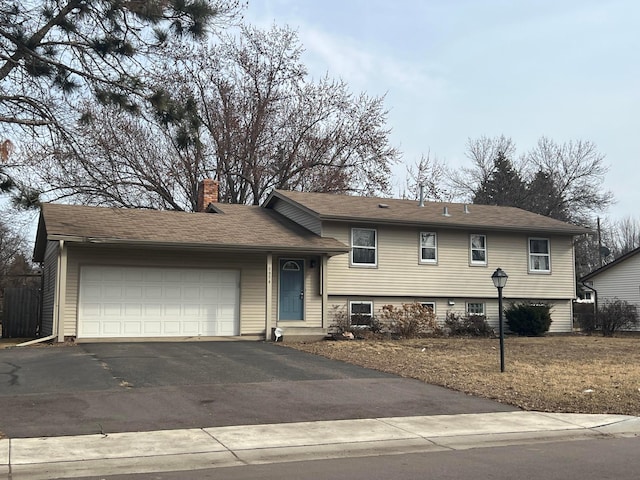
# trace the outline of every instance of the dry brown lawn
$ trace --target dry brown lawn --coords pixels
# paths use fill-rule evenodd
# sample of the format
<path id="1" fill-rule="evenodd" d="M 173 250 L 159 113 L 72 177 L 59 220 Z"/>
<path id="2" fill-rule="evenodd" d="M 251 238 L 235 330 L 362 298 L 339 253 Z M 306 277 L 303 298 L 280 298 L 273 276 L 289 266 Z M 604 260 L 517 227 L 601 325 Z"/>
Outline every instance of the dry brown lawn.
<path id="1" fill-rule="evenodd" d="M 362 366 L 419 380 L 474 395 L 489 398 L 527 410 L 557 412 L 626 414 L 640 416 L 640 337 L 605 338 L 594 336 L 552 336 L 540 338 L 505 338 L 505 373 L 499 373 L 499 339 L 457 338 L 442 338 L 398 341 L 364 340 L 287 344 L 297 349 Z"/>

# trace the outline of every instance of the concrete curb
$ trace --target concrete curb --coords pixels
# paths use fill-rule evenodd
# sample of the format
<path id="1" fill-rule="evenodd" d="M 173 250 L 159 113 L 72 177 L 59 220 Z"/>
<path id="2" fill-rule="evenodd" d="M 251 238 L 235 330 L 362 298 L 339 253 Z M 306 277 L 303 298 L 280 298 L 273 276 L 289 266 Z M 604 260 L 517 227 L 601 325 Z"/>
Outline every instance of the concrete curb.
<path id="1" fill-rule="evenodd" d="M 55 437 L 0 439 L 0 476 L 15 479 L 34 479 L 71 478 L 85 476 L 145 473 L 337 458 L 468 449 L 520 444 L 608 437 L 640 436 L 640 418 L 620 415 L 558 414 L 516 411 L 498 413 L 405 417 L 220 427 L 212 428 Z"/>

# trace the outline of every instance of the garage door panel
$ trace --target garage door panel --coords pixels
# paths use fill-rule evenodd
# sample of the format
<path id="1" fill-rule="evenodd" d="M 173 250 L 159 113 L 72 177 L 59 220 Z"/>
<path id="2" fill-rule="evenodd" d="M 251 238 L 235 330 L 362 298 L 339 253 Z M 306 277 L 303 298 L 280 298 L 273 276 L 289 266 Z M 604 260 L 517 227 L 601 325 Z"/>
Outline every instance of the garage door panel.
<path id="1" fill-rule="evenodd" d="M 184 305 L 183 306 L 183 313 L 185 317 L 196 317 L 196 318 L 200 316 L 201 309 L 200 305 L 186 304 Z"/>
<path id="2" fill-rule="evenodd" d="M 163 333 L 168 336 L 180 336 L 181 334 L 181 330 L 180 328 L 181 322 L 175 321 L 164 321 L 163 323 L 164 331 Z"/>
<path id="3" fill-rule="evenodd" d="M 144 282 L 153 283 L 163 283 L 163 274 L 162 270 L 152 268 L 142 269 L 142 271 Z"/>
<path id="4" fill-rule="evenodd" d="M 101 325 L 99 321 L 93 321 L 85 320 L 83 323 L 84 333 L 85 331 L 85 336 L 93 336 L 98 337 L 101 333 L 100 327 Z"/>
<path id="5" fill-rule="evenodd" d="M 110 303 L 112 304 L 103 304 L 102 310 L 101 314 L 107 317 L 111 316 L 118 317 L 122 316 L 123 310 L 123 305 L 121 304 L 114 304 Z"/>
<path id="6" fill-rule="evenodd" d="M 171 287 L 164 287 L 163 290 L 163 297 L 167 299 L 175 299 L 177 300 L 182 298 L 182 289 L 179 287 L 169 286 Z"/>
<path id="7" fill-rule="evenodd" d="M 143 332 L 144 336 L 161 336 L 162 332 L 162 322 L 155 320 L 157 321 L 143 321 Z"/>
<path id="8" fill-rule="evenodd" d="M 114 282 L 122 282 L 125 278 L 125 273 L 122 269 L 107 269 L 102 271 L 102 275 L 100 279 L 101 281 Z"/>
<path id="9" fill-rule="evenodd" d="M 162 313 L 162 307 L 161 305 L 151 304 L 145 304 L 144 307 L 144 316 L 147 317 L 154 317 L 159 319 L 161 317 Z"/>
<path id="10" fill-rule="evenodd" d="M 124 292 L 124 295 L 126 299 L 133 299 L 140 300 L 144 298 L 143 295 L 143 289 L 142 287 L 132 286 L 128 286 Z"/>
<path id="11" fill-rule="evenodd" d="M 162 296 L 163 291 L 161 286 L 146 286 L 144 289 L 144 294 L 146 299 L 161 299 L 163 295 Z"/>
<path id="12" fill-rule="evenodd" d="M 123 324 L 124 329 L 123 331 L 124 335 L 129 336 L 136 336 L 142 334 L 142 322 L 138 321 L 128 321 Z"/>
<path id="13" fill-rule="evenodd" d="M 120 299 L 123 295 L 123 290 L 121 286 L 115 285 L 107 285 L 103 286 L 102 296 L 105 298 L 113 298 Z"/>
<path id="14" fill-rule="evenodd" d="M 133 337 L 239 335 L 238 313 L 239 309 L 239 271 L 217 270 L 171 268 L 84 266 L 81 271 L 78 329 L 78 337 Z"/>
<path id="15" fill-rule="evenodd" d="M 111 335 L 120 336 L 122 333 L 122 323 L 118 321 L 106 321 L 102 323 L 102 330 L 105 335 Z"/>
<path id="16" fill-rule="evenodd" d="M 138 304 L 125 304 L 124 307 L 124 315 L 127 317 L 141 318 L 142 316 L 143 310 L 142 305 Z"/>

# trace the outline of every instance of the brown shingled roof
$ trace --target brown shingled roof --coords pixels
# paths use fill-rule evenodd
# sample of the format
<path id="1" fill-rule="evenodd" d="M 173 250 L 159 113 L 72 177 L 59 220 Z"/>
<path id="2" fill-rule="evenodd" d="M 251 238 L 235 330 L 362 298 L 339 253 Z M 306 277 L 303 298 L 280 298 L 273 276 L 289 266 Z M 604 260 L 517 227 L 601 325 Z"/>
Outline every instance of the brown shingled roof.
<path id="1" fill-rule="evenodd" d="M 33 260 L 42 261 L 47 240 L 65 239 L 70 241 L 98 243 L 147 244 L 178 246 L 266 251 L 325 252 L 331 254 L 348 252 L 348 247 L 332 238 L 324 238 L 312 233 L 273 211 L 256 206 L 221 204 L 215 206 L 224 213 L 197 213 L 84 206 L 48 203 L 43 204 Z"/>
<path id="2" fill-rule="evenodd" d="M 264 204 L 268 206 L 276 199 L 294 204 L 321 220 L 325 220 L 388 224 L 474 229 L 532 232 L 576 235 L 590 233 L 589 229 L 536 214 L 518 208 L 471 204 L 467 206 L 468 213 L 465 213 L 465 204 L 441 202 L 424 202 L 424 206 L 420 207 L 417 201 L 385 198 L 363 197 L 316 193 L 275 190 Z M 443 215 L 446 207 L 449 216 Z"/>

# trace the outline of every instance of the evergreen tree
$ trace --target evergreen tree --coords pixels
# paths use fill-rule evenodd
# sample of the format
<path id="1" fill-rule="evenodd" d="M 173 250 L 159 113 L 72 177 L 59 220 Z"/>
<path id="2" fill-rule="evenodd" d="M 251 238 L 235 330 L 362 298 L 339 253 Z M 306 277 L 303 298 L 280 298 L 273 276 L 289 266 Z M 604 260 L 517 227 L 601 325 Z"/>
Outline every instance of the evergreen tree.
<path id="1" fill-rule="evenodd" d="M 489 176 L 484 182 L 480 183 L 473 197 L 473 203 L 490 205 L 511 206 L 521 207 L 526 195 L 526 185 L 523 181 L 519 173 L 515 170 L 511 161 L 502 151 L 499 151 L 494 161 L 493 169 Z"/>

